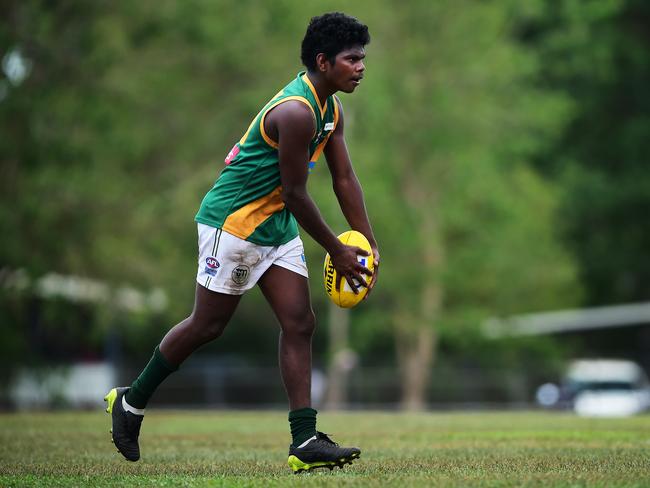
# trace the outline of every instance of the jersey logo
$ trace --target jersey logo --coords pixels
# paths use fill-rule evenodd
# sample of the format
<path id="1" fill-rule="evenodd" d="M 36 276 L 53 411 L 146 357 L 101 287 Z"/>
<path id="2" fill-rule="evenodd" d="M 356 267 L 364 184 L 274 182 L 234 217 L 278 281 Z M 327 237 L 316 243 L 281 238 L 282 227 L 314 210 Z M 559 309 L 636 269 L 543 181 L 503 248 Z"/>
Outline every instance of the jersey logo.
<path id="1" fill-rule="evenodd" d="M 334 122 L 328 122 L 326 123 L 325 123 L 322 129 L 317 134 L 315 140 L 316 144 L 319 144 L 328 137 L 330 132 L 334 129 Z"/>
<path id="2" fill-rule="evenodd" d="M 224 161 L 225 165 L 229 165 L 236 157 L 239 153 L 240 151 L 240 147 L 238 143 L 237 144 L 236 143 L 228 154 Z"/>

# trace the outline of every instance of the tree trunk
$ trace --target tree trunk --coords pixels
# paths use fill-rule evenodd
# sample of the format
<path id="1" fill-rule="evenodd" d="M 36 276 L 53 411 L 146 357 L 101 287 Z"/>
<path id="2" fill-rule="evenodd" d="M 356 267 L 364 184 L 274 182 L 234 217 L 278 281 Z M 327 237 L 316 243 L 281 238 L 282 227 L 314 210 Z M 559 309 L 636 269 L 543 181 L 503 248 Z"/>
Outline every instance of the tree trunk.
<path id="1" fill-rule="evenodd" d="M 421 271 L 426 278 L 422 282 L 419 296 L 413 309 L 409 312 L 401 310 L 395 318 L 397 355 L 402 381 L 402 390 L 401 407 L 407 410 L 423 410 L 426 406 L 426 388 L 430 378 L 438 338 L 435 329 L 435 325 L 441 313 L 444 293 L 441 276 L 444 262 L 444 249 L 442 233 L 436 212 L 437 196 L 434 189 L 423 185 L 423 181 L 413 172 L 408 172 L 404 175 L 403 192 L 410 207 L 418 213 L 420 226 L 415 230 L 415 238 L 419 239 Z"/>
<path id="2" fill-rule="evenodd" d="M 426 408 L 426 388 L 431 376 L 431 367 L 433 362 L 435 345 L 437 338 L 433 327 L 428 324 L 412 330 L 399 331 L 397 335 L 397 346 L 400 365 L 400 371 L 402 378 L 402 396 L 400 404 L 401 408 L 410 411 L 418 411 Z"/>
<path id="3" fill-rule="evenodd" d="M 440 287 L 432 282 L 425 284 L 420 299 L 420 306 L 415 313 L 400 313 L 395 322 L 397 327 L 396 334 L 397 355 L 402 379 L 402 396 L 400 404 L 403 409 L 412 411 L 421 410 L 426 407 L 426 390 L 431 374 L 438 338 L 435 328 L 435 321 L 437 320 L 441 304 L 442 291 Z"/>
<path id="4" fill-rule="evenodd" d="M 331 303 L 329 310 L 328 326 L 329 340 L 329 360 L 327 378 L 327 386 L 324 404 L 327 409 L 341 409 L 346 407 L 348 403 L 348 396 L 347 391 L 349 374 L 356 362 L 356 354 L 348 347 L 349 339 L 349 310 L 340 308 Z"/>

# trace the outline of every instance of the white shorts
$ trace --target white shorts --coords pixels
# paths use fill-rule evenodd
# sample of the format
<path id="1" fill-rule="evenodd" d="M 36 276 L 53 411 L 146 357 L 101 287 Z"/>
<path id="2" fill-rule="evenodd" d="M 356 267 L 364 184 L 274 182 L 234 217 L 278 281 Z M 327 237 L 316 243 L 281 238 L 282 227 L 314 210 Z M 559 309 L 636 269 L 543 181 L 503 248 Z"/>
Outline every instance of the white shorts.
<path id="1" fill-rule="evenodd" d="M 308 276 L 303 244 L 299 236 L 285 244 L 278 246 L 261 246 L 247 241 L 219 229 L 198 223 L 198 242 L 199 250 L 197 280 L 199 284 L 213 291 L 234 295 L 240 295 L 252 288 L 272 264 L 282 267 L 306 277 Z"/>

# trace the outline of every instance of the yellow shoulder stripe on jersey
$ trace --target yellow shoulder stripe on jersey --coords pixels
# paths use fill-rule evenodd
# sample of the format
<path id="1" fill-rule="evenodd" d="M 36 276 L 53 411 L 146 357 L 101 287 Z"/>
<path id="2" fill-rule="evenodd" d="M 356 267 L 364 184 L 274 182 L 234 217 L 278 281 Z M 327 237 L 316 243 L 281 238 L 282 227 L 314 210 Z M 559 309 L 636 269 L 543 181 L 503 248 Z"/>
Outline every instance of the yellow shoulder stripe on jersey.
<path id="1" fill-rule="evenodd" d="M 278 105 L 285 102 L 293 100 L 299 101 L 303 103 L 309 107 L 315 118 L 315 114 L 312 106 L 306 98 L 299 96 L 290 96 L 277 101 L 266 108 L 263 114 L 260 119 L 260 132 L 263 138 L 267 144 L 276 149 L 278 149 L 279 145 L 278 143 L 270 138 L 265 131 L 264 126 L 264 122 L 265 118 L 269 111 Z"/>
<path id="2" fill-rule="evenodd" d="M 338 124 L 339 118 L 339 106 L 336 97 L 334 97 L 333 102 L 334 106 L 334 110 L 333 129 L 322 142 L 318 145 L 310 159 L 313 162 L 317 162 L 323 152 L 326 145 L 330 137 L 335 130 Z"/>
<path id="3" fill-rule="evenodd" d="M 324 108 L 321 104 L 320 100 L 314 86 L 313 85 L 311 81 L 308 77 L 306 73 L 302 76 L 303 81 L 307 84 L 311 91 L 316 101 L 320 110 L 321 115 L 321 119 L 323 119 L 325 115 L 327 105 L 326 103 Z"/>
<path id="4" fill-rule="evenodd" d="M 278 186 L 270 193 L 244 206 L 228 216 L 222 227 L 225 231 L 240 238 L 245 240 L 255 231 L 258 226 L 266 220 L 273 214 L 283 209 L 285 206 L 281 196 L 282 187 Z"/>
<path id="5" fill-rule="evenodd" d="M 333 95 L 334 113 L 334 129 L 335 129 L 338 123 L 339 119 L 339 104 L 338 97 L 334 96 Z"/>
<path id="6" fill-rule="evenodd" d="M 254 126 L 257 119 L 264 111 L 266 107 L 266 105 L 252 120 L 248 128 L 242 137 L 239 142 L 239 145 L 242 146 L 245 142 L 251 130 Z M 284 94 L 284 89 L 282 89 L 266 104 L 268 105 L 273 100 Z"/>

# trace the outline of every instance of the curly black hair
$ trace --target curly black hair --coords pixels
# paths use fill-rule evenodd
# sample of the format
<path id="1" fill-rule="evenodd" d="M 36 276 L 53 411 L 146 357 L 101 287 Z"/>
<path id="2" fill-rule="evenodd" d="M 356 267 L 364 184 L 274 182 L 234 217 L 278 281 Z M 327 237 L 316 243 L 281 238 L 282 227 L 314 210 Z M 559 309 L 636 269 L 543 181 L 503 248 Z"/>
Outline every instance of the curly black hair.
<path id="1" fill-rule="evenodd" d="M 333 12 L 311 18 L 301 48 L 301 61 L 310 72 L 316 69 L 316 56 L 320 53 L 325 54 L 330 63 L 334 64 L 336 55 L 345 49 L 357 46 L 364 46 L 370 43 L 370 36 L 368 32 L 368 27 L 360 22 L 355 18 L 340 12 Z"/>

